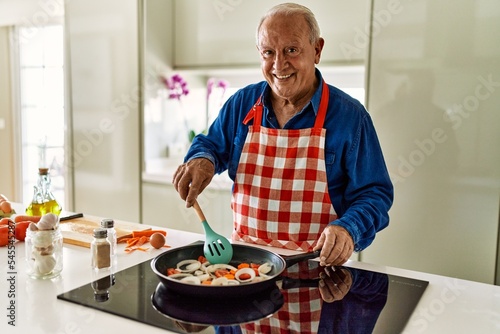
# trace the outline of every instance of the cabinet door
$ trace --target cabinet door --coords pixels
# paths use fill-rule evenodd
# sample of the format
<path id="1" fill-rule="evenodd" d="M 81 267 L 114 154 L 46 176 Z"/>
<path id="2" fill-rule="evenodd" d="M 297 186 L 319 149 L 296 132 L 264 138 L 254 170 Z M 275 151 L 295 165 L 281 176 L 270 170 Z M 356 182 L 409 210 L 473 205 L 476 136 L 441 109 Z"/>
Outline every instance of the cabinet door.
<path id="1" fill-rule="evenodd" d="M 282 2 L 275 0 L 260 0 L 246 1 L 224 0 L 213 1 L 195 0 L 176 0 L 175 5 L 175 67 L 181 68 L 188 67 L 219 66 L 259 66 L 259 59 L 255 44 L 256 29 L 262 15 L 273 6 Z M 367 31 L 369 24 L 369 0 L 337 1 L 319 0 L 297 1 L 310 8 L 315 14 L 326 42 L 321 63 L 360 62 L 364 60 L 368 45 Z"/>
<path id="2" fill-rule="evenodd" d="M 402 0 L 398 12 L 387 26 L 373 39 L 369 73 L 368 106 L 377 129 L 386 160 L 395 188 L 395 198 L 389 227 L 378 235 L 373 245 L 361 254 L 363 261 L 489 283 L 494 281 L 498 237 L 500 161 L 499 105 L 500 45 L 492 31 L 500 31 L 500 8 L 495 0 L 476 2 L 465 0 L 456 1 Z M 374 4 L 374 12 L 385 10 L 391 5 L 391 0 L 376 0 Z M 452 9 L 454 15 L 441 15 Z"/>
<path id="3" fill-rule="evenodd" d="M 130 221 L 138 221 L 140 217 L 140 145 L 139 128 L 140 120 L 139 103 L 137 94 L 139 80 L 138 11 L 137 2 L 133 0 L 112 0 L 106 1 L 91 0 L 66 2 L 65 13 L 67 20 L 67 37 L 70 41 L 68 64 L 71 71 L 70 79 L 71 87 L 72 145 L 68 156 L 74 179 L 74 210 L 88 214 Z"/>

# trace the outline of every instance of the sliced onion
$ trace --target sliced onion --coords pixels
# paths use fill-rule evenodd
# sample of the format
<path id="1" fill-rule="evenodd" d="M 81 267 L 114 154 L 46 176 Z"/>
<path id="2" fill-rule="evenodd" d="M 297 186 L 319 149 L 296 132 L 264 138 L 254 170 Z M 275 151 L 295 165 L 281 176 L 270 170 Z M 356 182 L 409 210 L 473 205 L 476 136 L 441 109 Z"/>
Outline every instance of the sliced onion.
<path id="1" fill-rule="evenodd" d="M 197 260 L 183 260 L 177 264 L 177 269 L 181 271 L 182 272 L 186 272 L 190 273 L 195 271 L 199 269 L 201 266 L 201 262 L 200 262 Z"/>
<path id="2" fill-rule="evenodd" d="M 196 277 L 197 277 L 201 280 L 199 281 L 204 281 L 210 278 L 211 276 L 209 274 L 203 273 L 204 274 L 196 275 Z"/>
<path id="3" fill-rule="evenodd" d="M 238 285 L 241 283 L 237 280 L 233 279 L 228 279 L 228 284 L 226 285 Z"/>
<path id="4" fill-rule="evenodd" d="M 206 273 L 210 275 L 211 277 L 215 277 L 214 273 L 215 273 L 216 270 L 223 269 L 231 271 L 232 270 L 236 271 L 238 269 L 228 264 L 213 264 L 215 265 L 210 265 L 206 267 Z"/>
<path id="5" fill-rule="evenodd" d="M 176 273 L 178 274 L 174 274 L 167 276 L 170 278 L 179 280 L 183 278 L 192 276 L 191 274 L 187 273 Z"/>
<path id="6" fill-rule="evenodd" d="M 228 282 L 229 280 L 225 277 L 220 277 L 213 280 L 212 281 L 211 285 L 216 286 L 224 286 L 229 284 Z"/>
<path id="7" fill-rule="evenodd" d="M 238 269 L 228 264 L 214 264 L 206 267 L 209 272 L 214 272 L 219 269 L 223 269 L 232 270 L 236 271 Z"/>
<path id="8" fill-rule="evenodd" d="M 236 280 L 243 283 L 252 281 L 255 277 L 256 275 L 254 269 L 250 268 L 243 268 L 236 271 L 235 276 Z M 251 276 L 247 279 L 242 279 L 239 277 L 243 274 L 248 274 Z"/>
<path id="9" fill-rule="evenodd" d="M 258 270 L 259 274 L 267 275 L 272 269 L 272 264 L 268 262 L 266 262 L 258 267 Z"/>
<path id="10" fill-rule="evenodd" d="M 180 281 L 184 283 L 194 284 L 196 285 L 200 285 L 201 283 L 201 281 L 199 277 L 195 276 L 189 276 L 182 278 Z"/>

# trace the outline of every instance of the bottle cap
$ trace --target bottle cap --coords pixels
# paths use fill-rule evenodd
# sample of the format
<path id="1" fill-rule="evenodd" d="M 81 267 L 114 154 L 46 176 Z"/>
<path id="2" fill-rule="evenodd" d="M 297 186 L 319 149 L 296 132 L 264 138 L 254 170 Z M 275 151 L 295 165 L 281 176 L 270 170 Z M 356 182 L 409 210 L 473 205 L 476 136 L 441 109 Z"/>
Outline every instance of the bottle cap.
<path id="1" fill-rule="evenodd" d="M 107 230 L 103 228 L 98 228 L 93 230 L 93 234 L 95 238 L 106 238 L 107 236 Z"/>
<path id="2" fill-rule="evenodd" d="M 39 168 L 39 175 L 46 175 L 48 174 L 48 170 L 50 169 L 47 168 Z"/>
<path id="3" fill-rule="evenodd" d="M 101 227 L 104 228 L 113 228 L 114 226 L 114 220 L 112 219 L 105 219 L 101 220 Z"/>

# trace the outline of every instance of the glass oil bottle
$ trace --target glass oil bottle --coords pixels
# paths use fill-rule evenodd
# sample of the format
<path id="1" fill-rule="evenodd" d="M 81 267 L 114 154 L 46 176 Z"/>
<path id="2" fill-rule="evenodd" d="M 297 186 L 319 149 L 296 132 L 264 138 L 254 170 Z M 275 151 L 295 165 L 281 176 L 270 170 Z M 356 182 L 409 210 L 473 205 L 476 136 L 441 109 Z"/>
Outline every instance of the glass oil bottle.
<path id="1" fill-rule="evenodd" d="M 62 209 L 52 193 L 50 188 L 51 186 L 51 181 L 48 168 L 39 168 L 39 174 L 37 184 L 34 188 L 34 194 L 33 199 L 31 203 L 26 210 L 26 214 L 32 216 L 42 216 L 48 213 L 53 213 L 59 215 Z"/>

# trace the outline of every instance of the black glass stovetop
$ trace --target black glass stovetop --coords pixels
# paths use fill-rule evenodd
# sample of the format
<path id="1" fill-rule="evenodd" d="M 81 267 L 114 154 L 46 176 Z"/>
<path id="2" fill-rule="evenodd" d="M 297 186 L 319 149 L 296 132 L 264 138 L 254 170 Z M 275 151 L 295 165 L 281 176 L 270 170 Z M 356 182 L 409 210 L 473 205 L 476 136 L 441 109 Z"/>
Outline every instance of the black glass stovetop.
<path id="1" fill-rule="evenodd" d="M 57 298 L 137 321 L 142 323 L 180 333 L 265 333 L 272 332 L 272 327 L 288 328 L 289 333 L 378 333 L 389 334 L 402 332 L 429 282 L 409 278 L 352 268 L 345 266 L 325 269 L 319 266 L 317 261 L 308 261 L 289 267 L 274 286 L 250 297 L 224 296 L 216 299 L 198 298 L 182 296 L 164 286 L 151 268 L 150 261 L 147 261 L 67 292 L 60 294 Z M 331 294 L 321 295 L 319 279 L 320 275 L 329 283 Z M 333 296 L 335 300 L 329 300 Z"/>

